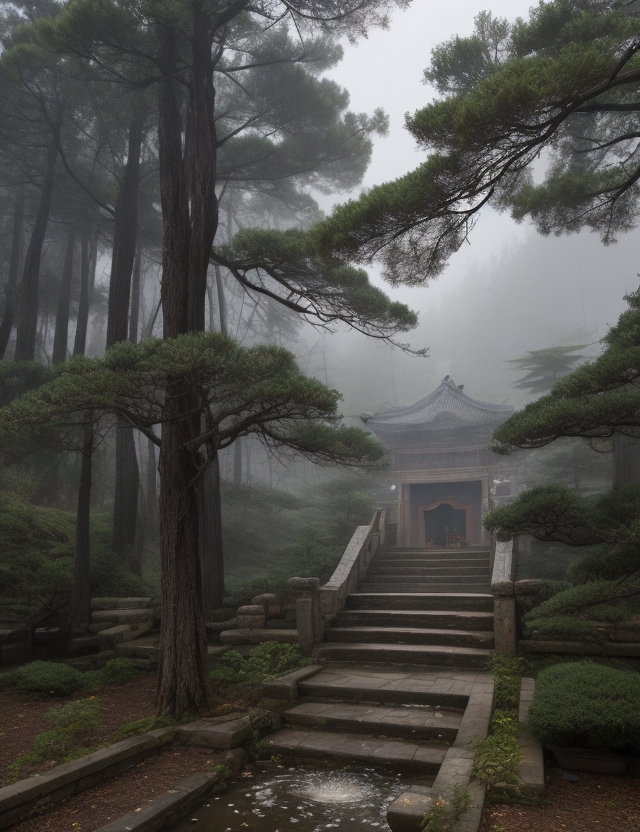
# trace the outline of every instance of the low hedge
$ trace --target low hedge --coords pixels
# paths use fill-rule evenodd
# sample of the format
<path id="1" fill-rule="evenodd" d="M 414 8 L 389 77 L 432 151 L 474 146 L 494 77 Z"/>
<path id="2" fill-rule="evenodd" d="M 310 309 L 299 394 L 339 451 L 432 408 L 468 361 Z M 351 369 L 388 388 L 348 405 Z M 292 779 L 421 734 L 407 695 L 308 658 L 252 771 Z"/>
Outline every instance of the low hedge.
<path id="1" fill-rule="evenodd" d="M 536 736 L 547 746 L 580 747 L 603 750 L 640 750 L 640 672 L 618 670 L 588 661 L 582 661 L 554 665 L 542 671 L 537 678 L 535 694 L 529 710 L 528 721 Z"/>

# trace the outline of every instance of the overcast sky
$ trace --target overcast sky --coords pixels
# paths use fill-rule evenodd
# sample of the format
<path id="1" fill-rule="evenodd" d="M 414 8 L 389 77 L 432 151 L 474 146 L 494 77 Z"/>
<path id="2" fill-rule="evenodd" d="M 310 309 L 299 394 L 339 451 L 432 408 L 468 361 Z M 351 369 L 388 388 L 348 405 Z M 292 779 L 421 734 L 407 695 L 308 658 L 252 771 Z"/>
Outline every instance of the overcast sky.
<path id="1" fill-rule="evenodd" d="M 585 233 L 558 238 L 542 238 L 526 223 L 520 225 L 490 209 L 484 210 L 470 238 L 454 256 L 442 276 L 425 289 L 392 289 L 378 278 L 375 268 L 368 268 L 373 280 L 396 299 L 401 300 L 420 312 L 421 326 L 408 336 L 415 347 L 429 346 L 431 358 L 427 363 L 398 354 L 393 360 L 398 371 L 397 403 L 406 403 L 430 392 L 433 381 L 448 372 L 473 395 L 486 394 L 519 403 L 521 396 L 510 387 L 507 360 L 528 351 L 562 343 L 574 343 L 586 333 L 593 342 L 602 337 L 626 306 L 622 295 L 637 288 L 640 265 L 637 256 L 637 231 L 621 236 L 619 244 L 605 248 L 594 234 Z M 425 158 L 404 128 L 404 115 L 425 105 L 435 92 L 422 83 L 423 71 L 429 64 L 432 47 L 456 35 L 471 35 L 475 15 L 485 9 L 513 21 L 517 16 L 527 18 L 531 3 L 520 0 L 414 0 L 409 10 L 396 12 L 387 31 L 374 31 L 356 46 L 345 45 L 345 58 L 330 75 L 350 92 L 352 110 L 370 112 L 381 106 L 390 118 L 389 136 L 376 140 L 372 162 L 362 186 L 367 187 L 393 179 L 416 167 Z M 492 367 L 487 367 L 476 329 L 473 340 L 466 344 L 464 326 L 459 326 L 460 347 L 454 356 L 449 339 L 441 337 L 443 319 L 454 327 L 473 316 L 473 308 L 484 309 L 486 331 L 493 335 Z M 495 317 L 490 319 L 485 299 L 500 284 Z M 496 332 L 504 331 L 504 350 L 496 340 Z M 490 385 L 486 375 L 494 371 L 499 380 Z M 509 292 L 513 296 L 500 307 L 498 301 Z M 336 195 L 332 201 L 344 201 L 349 195 Z M 496 275 L 496 285 L 492 285 L 492 268 Z M 322 204 L 327 211 L 331 201 Z"/>

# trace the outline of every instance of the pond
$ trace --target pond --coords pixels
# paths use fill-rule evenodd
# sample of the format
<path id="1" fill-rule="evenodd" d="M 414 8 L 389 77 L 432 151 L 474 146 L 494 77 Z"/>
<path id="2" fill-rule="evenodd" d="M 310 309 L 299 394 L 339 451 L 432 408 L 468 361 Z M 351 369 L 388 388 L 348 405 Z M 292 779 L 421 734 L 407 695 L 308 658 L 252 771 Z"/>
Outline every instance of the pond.
<path id="1" fill-rule="evenodd" d="M 430 785 L 433 778 L 408 779 L 387 777 L 371 769 L 341 770 L 267 764 L 256 770 L 254 776 L 242 780 L 223 794 L 211 795 L 202 807 L 171 827 L 169 832 L 245 832 L 289 832 L 293 823 L 297 832 L 319 832 L 335 829 L 345 832 L 360 832 L 368 828 L 389 830 L 386 820 L 387 806 L 413 783 L 418 782 L 422 785 Z"/>

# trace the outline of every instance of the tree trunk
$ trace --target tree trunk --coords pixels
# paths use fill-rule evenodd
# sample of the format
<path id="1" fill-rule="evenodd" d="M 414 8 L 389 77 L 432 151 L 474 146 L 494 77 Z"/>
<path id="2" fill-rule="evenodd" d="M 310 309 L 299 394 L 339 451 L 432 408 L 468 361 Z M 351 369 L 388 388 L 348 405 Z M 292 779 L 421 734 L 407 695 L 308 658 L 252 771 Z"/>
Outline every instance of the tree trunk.
<path id="1" fill-rule="evenodd" d="M 192 0 L 193 30 L 184 155 L 182 148 L 182 118 L 183 87 L 179 82 L 176 31 L 168 26 L 158 27 L 160 68 L 164 76 L 159 85 L 158 143 L 163 223 L 162 282 L 163 330 L 165 338 L 173 338 L 190 330 L 203 330 L 207 268 L 218 216 L 215 189 L 215 127 L 213 119 L 213 88 L 212 31 L 201 0 Z M 160 460 L 160 538 L 162 589 L 162 607 L 157 708 L 160 713 L 182 714 L 189 709 L 201 709 L 210 699 L 210 689 L 207 671 L 207 647 L 202 605 L 202 587 L 199 551 L 198 482 L 200 478 L 195 451 L 186 451 L 186 445 L 200 435 L 200 414 L 193 394 L 174 389 L 169 379 L 165 410 L 168 421 L 164 422 Z"/>
<path id="2" fill-rule="evenodd" d="M 63 364 L 67 360 L 69 318 L 73 272 L 73 261 L 76 235 L 75 228 L 71 226 L 68 232 L 63 265 L 56 318 L 52 358 L 52 365 Z"/>
<path id="3" fill-rule="evenodd" d="M 242 484 L 242 441 L 240 436 L 233 442 L 234 455 L 233 478 L 233 482 L 234 488 L 239 489 Z"/>
<path id="4" fill-rule="evenodd" d="M 133 270 L 132 279 L 129 327 L 129 341 L 136 344 L 138 340 L 138 335 L 140 311 L 141 268 L 141 258 L 142 254 L 140 241 L 138 240 Z"/>
<path id="5" fill-rule="evenodd" d="M 207 640 L 203 614 L 199 548 L 198 492 L 195 486 L 199 473 L 194 455 L 184 447 L 199 431 L 200 420 L 198 415 L 178 418 L 164 423 L 160 459 L 160 482 L 159 529 L 162 599 L 159 672 L 156 703 L 159 713 L 177 716 L 189 711 L 197 711 L 205 707 L 211 698 L 207 669 Z M 186 394 L 169 392 L 165 404 L 166 415 L 185 414 Z M 172 390 L 170 382 L 167 389 Z"/>
<path id="6" fill-rule="evenodd" d="M 86 343 L 90 302 L 95 276 L 97 257 L 97 250 L 98 234 L 97 229 L 93 242 L 91 238 L 91 220 L 83 224 L 80 237 L 81 257 L 80 284 L 80 292 L 77 322 L 74 342 L 73 355 L 84 355 L 86 350 Z"/>
<path id="7" fill-rule="evenodd" d="M 114 551 L 126 557 L 130 567 L 135 574 L 141 575 L 141 565 L 134 557 L 136 534 L 137 508 L 140 479 L 132 426 L 120 419 L 116 429 L 116 444 L 114 514 L 111 547 Z"/>
<path id="8" fill-rule="evenodd" d="M 91 619 L 90 601 L 90 516 L 92 461 L 94 434 L 93 413 L 89 410 L 85 415 L 85 422 L 83 426 L 83 444 L 81 456 L 81 468 L 77 507 L 75 556 L 74 561 L 74 580 L 69 615 L 66 627 L 69 634 L 75 629 L 87 629 Z"/>
<path id="9" fill-rule="evenodd" d="M 222 607 L 225 593 L 224 580 L 224 566 L 222 554 L 222 543 L 220 471 L 218 454 L 207 466 L 201 475 L 200 502 L 200 559 L 202 575 L 202 586 L 203 608 L 205 619 L 212 611 Z"/>
<path id="10" fill-rule="evenodd" d="M 147 516 L 150 523 L 154 523 L 157 518 L 157 481 L 156 477 L 157 471 L 157 467 L 155 445 L 151 439 L 147 439 L 147 455 L 148 459 L 147 470 Z"/>
<path id="11" fill-rule="evenodd" d="M 132 271 L 136 252 L 140 156 L 144 123 L 147 113 L 141 105 L 136 111 L 129 126 L 128 147 L 128 155 L 122 184 L 115 208 L 114 232 L 109 294 L 106 345 L 107 349 L 114 344 L 127 339 L 128 333 L 129 307 Z"/>
<path id="12" fill-rule="evenodd" d="M 53 140 L 47 151 L 45 172 L 35 219 L 25 258 L 22 283 L 19 324 L 17 330 L 15 361 L 34 361 L 38 318 L 38 289 L 42 249 L 48 223 L 53 192 L 57 150 Z"/>
<path id="13" fill-rule="evenodd" d="M 0 361 L 4 358 L 13 325 L 15 313 L 15 301 L 17 286 L 17 280 L 23 245 L 23 234 L 25 198 L 24 187 L 21 187 L 18 192 L 14 212 L 14 219 L 12 237 L 12 243 L 7 283 L 5 289 L 6 302 L 2 321 L 0 325 Z"/>
<path id="14" fill-rule="evenodd" d="M 220 332 L 225 335 L 228 335 L 227 312 L 226 300 L 224 292 L 224 286 L 220 267 L 216 264 L 214 267 L 215 271 L 219 313 L 220 321 Z"/>
<path id="15" fill-rule="evenodd" d="M 613 440 L 613 489 L 617 490 L 628 485 L 636 485 L 640 483 L 640 439 L 616 433 Z"/>

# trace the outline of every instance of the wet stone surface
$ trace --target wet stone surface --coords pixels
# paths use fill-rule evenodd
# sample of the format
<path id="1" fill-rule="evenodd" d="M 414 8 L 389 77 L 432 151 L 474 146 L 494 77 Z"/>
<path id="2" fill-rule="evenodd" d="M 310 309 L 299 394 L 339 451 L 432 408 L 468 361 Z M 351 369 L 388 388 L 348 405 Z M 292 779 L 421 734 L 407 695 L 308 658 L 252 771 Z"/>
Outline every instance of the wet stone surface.
<path id="1" fill-rule="evenodd" d="M 387 806 L 409 787 L 408 779 L 385 777 L 370 769 L 321 771 L 316 768 L 292 767 L 271 764 L 257 770 L 253 777 L 244 779 L 223 794 L 210 796 L 200 808 L 170 828 L 169 832 L 241 832 L 248 830 L 254 832 L 318 832 L 334 829 L 344 832 L 361 832 L 370 828 L 388 832 L 389 828 L 385 820 Z"/>

